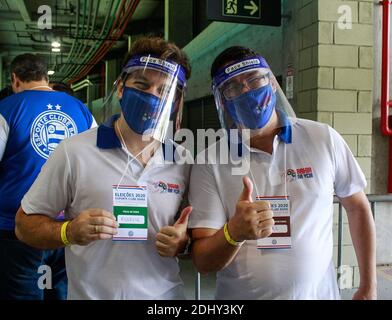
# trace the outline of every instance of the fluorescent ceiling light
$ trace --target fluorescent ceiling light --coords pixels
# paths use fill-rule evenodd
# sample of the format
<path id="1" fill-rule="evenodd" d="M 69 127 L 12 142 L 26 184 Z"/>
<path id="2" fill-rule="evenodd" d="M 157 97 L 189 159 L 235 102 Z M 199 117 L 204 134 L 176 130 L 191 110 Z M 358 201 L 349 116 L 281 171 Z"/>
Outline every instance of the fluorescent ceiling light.
<path id="1" fill-rule="evenodd" d="M 60 48 L 52 48 L 52 52 L 60 52 Z"/>
<path id="2" fill-rule="evenodd" d="M 48 70 L 47 74 L 50 75 L 52 75 L 56 72 L 52 70 Z"/>
<path id="3" fill-rule="evenodd" d="M 59 48 L 61 45 L 61 43 L 57 41 L 53 41 L 51 45 L 52 45 L 53 48 Z"/>

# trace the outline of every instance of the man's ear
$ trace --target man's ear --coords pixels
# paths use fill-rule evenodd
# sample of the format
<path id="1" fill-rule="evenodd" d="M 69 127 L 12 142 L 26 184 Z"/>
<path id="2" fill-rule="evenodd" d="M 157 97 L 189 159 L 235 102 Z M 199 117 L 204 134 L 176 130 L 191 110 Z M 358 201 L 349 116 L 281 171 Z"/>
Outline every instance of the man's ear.
<path id="1" fill-rule="evenodd" d="M 11 86 L 14 93 L 17 93 L 18 91 L 18 89 L 20 85 L 20 81 L 16 75 L 17 74 L 13 73 L 11 75 Z"/>
<path id="2" fill-rule="evenodd" d="M 274 92 L 275 94 L 277 90 L 277 84 L 276 80 L 272 79 L 271 80 L 271 86 Z"/>
<path id="3" fill-rule="evenodd" d="M 123 91 L 123 85 L 124 85 L 122 80 L 120 79 L 118 80 L 117 89 L 117 94 L 119 99 L 123 98 L 122 97 Z"/>

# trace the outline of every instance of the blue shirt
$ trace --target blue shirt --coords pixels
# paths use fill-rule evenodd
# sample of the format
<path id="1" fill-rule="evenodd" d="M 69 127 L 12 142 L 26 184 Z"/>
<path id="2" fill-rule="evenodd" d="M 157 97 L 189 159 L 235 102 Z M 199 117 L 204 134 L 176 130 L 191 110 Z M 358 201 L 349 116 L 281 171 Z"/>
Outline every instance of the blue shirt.
<path id="1" fill-rule="evenodd" d="M 95 123 L 91 114 L 84 104 L 75 98 L 63 92 L 27 90 L 0 101 L 0 230 L 13 230 L 15 226 L 15 215 L 20 205 L 21 199 L 31 186 L 38 175 L 42 166 L 53 151 L 62 140 L 87 130 Z"/>

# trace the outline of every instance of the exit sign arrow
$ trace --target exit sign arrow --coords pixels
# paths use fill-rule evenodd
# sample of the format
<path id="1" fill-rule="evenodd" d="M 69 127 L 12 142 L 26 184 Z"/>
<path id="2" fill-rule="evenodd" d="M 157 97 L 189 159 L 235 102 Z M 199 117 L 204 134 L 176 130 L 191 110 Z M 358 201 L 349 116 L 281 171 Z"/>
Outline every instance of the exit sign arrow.
<path id="1" fill-rule="evenodd" d="M 217 21 L 221 21 L 235 23 L 254 24 L 270 26 L 281 26 L 281 16 L 282 0 L 205 0 L 207 3 L 207 14 L 208 20 Z"/>
<path id="2" fill-rule="evenodd" d="M 246 5 L 245 4 L 244 9 L 249 10 L 251 10 L 250 14 L 253 15 L 257 12 L 259 8 L 258 7 L 254 1 L 250 1 L 250 5 Z"/>

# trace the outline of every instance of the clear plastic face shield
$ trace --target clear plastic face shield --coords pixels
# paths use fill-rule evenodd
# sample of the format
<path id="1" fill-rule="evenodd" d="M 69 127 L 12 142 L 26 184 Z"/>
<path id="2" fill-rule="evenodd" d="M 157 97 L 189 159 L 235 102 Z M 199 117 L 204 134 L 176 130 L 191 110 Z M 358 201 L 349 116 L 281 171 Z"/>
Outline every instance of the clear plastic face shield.
<path id="1" fill-rule="evenodd" d="M 182 66 L 172 61 L 163 59 L 150 55 L 135 56 L 130 59 L 124 68 L 120 77 L 115 83 L 113 90 L 105 104 L 111 106 L 119 105 L 124 118 L 129 128 L 137 134 L 150 137 L 161 142 L 164 142 L 171 120 L 175 123 L 175 128 L 179 129 L 182 117 L 183 100 L 183 96 L 186 84 L 185 72 Z"/>
<path id="2" fill-rule="evenodd" d="M 289 120 L 292 125 L 296 118 L 294 111 L 291 106 L 264 58 L 260 56 L 254 56 L 229 64 L 217 71 L 213 78 L 213 83 L 212 87 L 215 101 L 220 121 L 223 128 L 227 130 L 234 129 L 238 129 L 240 133 L 247 129 L 251 137 L 260 134 L 265 127 L 285 127 Z"/>

